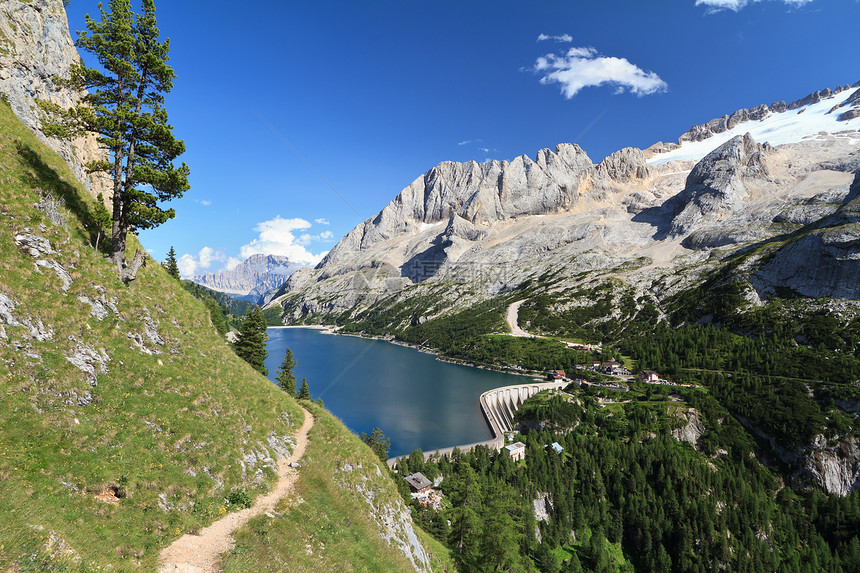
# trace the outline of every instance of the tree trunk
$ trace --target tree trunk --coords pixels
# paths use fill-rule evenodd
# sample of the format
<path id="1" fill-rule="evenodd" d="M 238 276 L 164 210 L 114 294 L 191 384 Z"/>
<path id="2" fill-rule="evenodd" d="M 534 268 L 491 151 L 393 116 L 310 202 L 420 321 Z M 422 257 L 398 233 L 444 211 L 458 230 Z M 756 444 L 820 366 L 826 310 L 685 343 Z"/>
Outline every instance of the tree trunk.
<path id="1" fill-rule="evenodd" d="M 118 123 L 115 134 L 113 186 L 112 239 L 110 259 L 117 266 L 121 279 L 125 258 L 127 229 L 124 223 L 124 213 L 125 191 L 122 179 L 123 165 L 123 128 L 121 120 L 117 119 Z M 120 108 L 125 99 L 125 88 L 123 77 L 119 76 L 116 90 L 117 104 Z"/>
<path id="2" fill-rule="evenodd" d="M 128 264 L 122 263 L 119 267 L 119 278 L 125 285 L 134 280 L 135 280 L 138 270 L 145 265 L 147 256 L 144 250 L 137 249 L 133 258 Z"/>

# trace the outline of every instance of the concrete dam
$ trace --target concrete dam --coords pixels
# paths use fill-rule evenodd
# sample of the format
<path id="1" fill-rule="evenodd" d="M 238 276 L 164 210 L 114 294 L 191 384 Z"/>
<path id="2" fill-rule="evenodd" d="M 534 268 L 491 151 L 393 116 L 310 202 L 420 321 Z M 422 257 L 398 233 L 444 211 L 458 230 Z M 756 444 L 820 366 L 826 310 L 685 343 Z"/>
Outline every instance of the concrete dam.
<path id="1" fill-rule="evenodd" d="M 450 455 L 455 448 L 463 452 L 471 451 L 476 446 L 482 445 L 498 451 L 505 445 L 505 435 L 513 430 L 514 415 L 524 401 L 542 391 L 553 389 L 564 389 L 570 382 L 537 382 L 533 381 L 530 383 L 513 385 L 496 388 L 483 393 L 479 398 L 481 409 L 493 435 L 492 439 L 486 441 L 443 448 L 432 452 L 424 452 L 425 459 L 429 459 L 435 455 Z M 389 467 L 394 467 L 400 457 L 394 457 L 387 461 Z"/>
<path id="2" fill-rule="evenodd" d="M 514 414 L 526 400 L 542 391 L 553 389 L 562 389 L 569 383 L 565 382 L 547 382 L 545 383 L 533 383 L 525 385 L 516 385 L 497 388 L 483 393 L 480 398 L 481 407 L 488 422 L 494 434 L 498 436 L 513 430 Z"/>

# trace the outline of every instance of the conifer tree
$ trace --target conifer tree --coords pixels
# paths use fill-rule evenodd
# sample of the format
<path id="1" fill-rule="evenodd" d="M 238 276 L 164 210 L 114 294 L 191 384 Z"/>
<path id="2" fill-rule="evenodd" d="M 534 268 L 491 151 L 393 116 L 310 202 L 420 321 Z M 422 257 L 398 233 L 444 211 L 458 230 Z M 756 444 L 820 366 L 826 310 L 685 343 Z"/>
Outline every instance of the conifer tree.
<path id="1" fill-rule="evenodd" d="M 98 63 L 97 67 L 88 67 L 82 59 L 71 67 L 69 78 L 57 78 L 58 83 L 87 93 L 76 105 L 66 110 L 55 104 L 43 101 L 38 103 L 48 116 L 43 123 L 44 134 L 68 140 L 87 134 L 95 134 L 108 157 L 90 162 L 86 167 L 90 173 L 107 173 L 112 179 L 112 241 L 110 258 L 117 266 L 119 276 L 126 284 L 134 279 L 139 268 L 145 261 L 145 254 L 139 249 L 130 262 L 125 259 L 127 233 L 157 226 L 174 217 L 174 209 L 161 209 L 158 203 L 180 197 L 188 188 L 189 168 L 183 163 L 178 168 L 173 161 L 185 151 L 184 142 L 174 137 L 164 104 L 164 94 L 171 92 L 176 75 L 169 65 L 169 40 L 160 41 L 156 20 L 154 0 L 142 0 L 142 14 L 134 14 L 130 0 L 110 0 L 107 11 L 99 4 L 101 21 L 86 16 L 86 31 L 80 31 L 76 44 L 78 48 L 93 55 Z"/>
<path id="2" fill-rule="evenodd" d="M 96 239 L 95 241 L 94 250 L 98 251 L 101 237 L 105 229 L 111 227 L 111 216 L 104 204 L 104 198 L 102 193 L 98 193 L 97 200 L 93 213 L 93 221 L 95 228 Z"/>
<path id="3" fill-rule="evenodd" d="M 311 400 L 311 396 L 308 384 L 306 378 L 303 377 L 300 391 L 298 392 L 297 399 Z"/>
<path id="4" fill-rule="evenodd" d="M 164 266 L 168 274 L 172 277 L 178 280 L 180 279 L 180 275 L 177 262 L 175 250 L 173 246 L 171 246 L 167 254 L 167 257 L 164 263 Z"/>
<path id="5" fill-rule="evenodd" d="M 269 375 L 264 363 L 268 355 L 266 344 L 268 339 L 266 322 L 262 311 L 259 306 L 253 306 L 242 319 L 238 339 L 234 346 L 236 353 L 258 371 L 264 375 Z"/>
<path id="6" fill-rule="evenodd" d="M 274 378 L 278 383 L 279 387 L 289 395 L 296 396 L 296 379 L 293 370 L 297 363 L 293 356 L 291 349 L 287 348 L 285 352 L 285 356 L 279 368 L 278 375 Z"/>
<path id="7" fill-rule="evenodd" d="M 384 433 L 382 429 L 378 427 L 374 427 L 370 435 L 363 432 L 361 434 L 361 438 L 374 452 L 383 462 L 387 461 L 391 440 Z"/>
<path id="8" fill-rule="evenodd" d="M 480 549 L 478 545 L 481 535 L 481 520 L 479 516 L 479 512 L 482 502 L 482 496 L 477 473 L 469 464 L 460 462 L 457 467 L 457 471 L 448 487 L 449 497 L 452 504 L 451 519 L 450 544 L 457 549 L 462 559 L 467 562 L 472 562 L 480 556 Z"/>

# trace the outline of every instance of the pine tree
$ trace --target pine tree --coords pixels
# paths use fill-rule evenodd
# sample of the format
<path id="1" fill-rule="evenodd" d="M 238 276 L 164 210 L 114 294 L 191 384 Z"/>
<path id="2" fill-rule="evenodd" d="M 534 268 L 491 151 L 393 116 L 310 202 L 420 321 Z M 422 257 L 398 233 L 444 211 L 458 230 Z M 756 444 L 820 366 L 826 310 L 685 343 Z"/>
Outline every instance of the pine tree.
<path id="1" fill-rule="evenodd" d="M 388 453 L 390 449 L 390 439 L 384 433 L 382 429 L 375 426 L 370 435 L 363 432 L 361 434 L 361 438 L 374 452 L 384 463 L 388 457 Z"/>
<path id="2" fill-rule="evenodd" d="M 311 395 L 308 384 L 306 378 L 303 378 L 302 381 L 301 388 L 297 395 L 297 399 L 311 400 Z"/>
<path id="3" fill-rule="evenodd" d="M 268 354 L 266 343 L 268 339 L 266 322 L 262 311 L 259 306 L 253 306 L 242 319 L 238 339 L 234 346 L 235 352 L 253 367 L 265 376 L 269 374 L 264 364 Z"/>
<path id="4" fill-rule="evenodd" d="M 98 251 L 101 237 L 105 229 L 110 227 L 111 223 L 111 216 L 104 204 L 104 198 L 102 193 L 99 193 L 97 197 L 97 202 L 94 208 L 92 216 L 94 227 L 95 227 L 94 232 L 96 236 L 94 250 Z"/>
<path id="5" fill-rule="evenodd" d="M 292 350 L 287 347 L 284 358 L 279 368 L 278 375 L 274 378 L 278 383 L 279 387 L 289 395 L 296 396 L 296 379 L 293 370 L 297 363 L 293 356 Z"/>
<path id="6" fill-rule="evenodd" d="M 451 515 L 452 522 L 449 541 L 452 546 L 456 547 L 462 560 L 468 563 L 474 562 L 480 555 L 479 543 L 481 538 L 482 523 L 479 515 L 479 511 L 482 504 L 482 496 L 478 476 L 474 469 L 468 463 L 460 463 L 448 486 L 449 498 L 452 504 Z"/>
<path id="7" fill-rule="evenodd" d="M 180 277 L 176 255 L 175 250 L 173 246 L 171 246 L 167 254 L 167 257 L 163 265 L 170 276 L 178 280 L 180 279 Z"/>
<path id="8" fill-rule="evenodd" d="M 161 41 L 156 21 L 154 0 L 142 0 L 142 14 L 134 14 L 130 0 L 110 0 L 107 12 L 99 5 L 101 21 L 86 17 L 87 31 L 80 31 L 76 46 L 94 56 L 99 66 L 88 68 L 83 58 L 71 67 L 69 78 L 58 81 L 73 89 L 88 92 L 77 105 L 65 110 L 55 103 L 42 101 L 38 103 L 48 116 L 43 123 L 44 134 L 68 140 L 87 134 L 95 134 L 108 155 L 106 159 L 91 162 L 86 166 L 89 173 L 108 173 L 112 179 L 112 241 L 110 258 L 117 266 L 120 279 L 127 283 L 134 279 L 138 270 L 145 262 L 145 252 L 138 250 L 130 263 L 125 260 L 127 233 L 157 226 L 174 217 L 174 210 L 160 208 L 158 203 L 180 197 L 189 189 L 187 164 L 175 167 L 173 161 L 186 151 L 184 142 L 174 137 L 164 104 L 164 95 L 171 91 L 176 74 L 167 63 L 169 56 L 169 40 Z"/>

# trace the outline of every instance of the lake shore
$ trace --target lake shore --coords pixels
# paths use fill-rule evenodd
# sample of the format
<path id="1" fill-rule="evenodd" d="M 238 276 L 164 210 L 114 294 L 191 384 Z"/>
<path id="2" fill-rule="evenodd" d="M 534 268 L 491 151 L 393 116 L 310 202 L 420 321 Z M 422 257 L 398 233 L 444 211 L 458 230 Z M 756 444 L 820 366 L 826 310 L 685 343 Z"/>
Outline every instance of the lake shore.
<path id="1" fill-rule="evenodd" d="M 325 333 L 330 334 L 336 334 L 336 327 L 325 325 L 283 325 L 281 326 L 268 326 L 267 329 L 309 329 L 318 330 Z"/>
<path id="2" fill-rule="evenodd" d="M 324 398 L 326 407 L 337 416 L 355 433 L 368 432 L 379 426 L 391 440 L 391 455 L 407 455 L 415 449 L 430 451 L 453 444 L 465 444 L 485 441 L 494 437 L 481 410 L 479 399 L 480 394 L 498 387 L 532 382 L 527 378 L 476 368 L 457 368 L 425 352 L 414 352 L 406 344 L 373 344 L 378 339 L 356 336 L 325 336 L 327 329 L 317 328 L 280 328 L 269 331 L 267 367 L 271 378 L 287 348 L 291 349 L 298 363 L 294 371 L 297 379 L 307 378 L 312 395 Z"/>
<path id="3" fill-rule="evenodd" d="M 449 356 L 435 349 L 400 340 L 390 335 L 370 335 L 366 334 L 341 332 L 339 327 L 331 325 L 286 325 L 282 326 L 270 326 L 271 329 L 313 329 L 328 334 L 352 337 L 368 340 L 377 340 L 412 349 L 425 354 L 435 356 L 438 361 L 456 365 L 465 366 L 490 371 L 532 378 L 541 379 L 541 373 L 518 370 L 513 368 L 487 364 L 480 364 L 458 356 Z"/>

